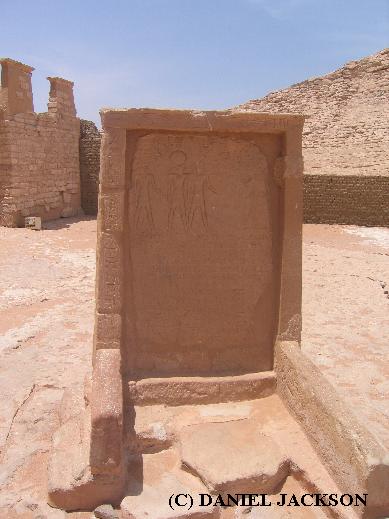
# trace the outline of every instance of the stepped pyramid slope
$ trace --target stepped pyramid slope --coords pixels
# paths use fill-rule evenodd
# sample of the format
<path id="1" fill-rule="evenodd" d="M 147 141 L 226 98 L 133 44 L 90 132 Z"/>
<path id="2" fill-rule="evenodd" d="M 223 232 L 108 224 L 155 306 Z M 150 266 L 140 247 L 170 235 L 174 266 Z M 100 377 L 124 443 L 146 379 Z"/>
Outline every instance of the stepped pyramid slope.
<path id="1" fill-rule="evenodd" d="M 389 176 L 389 47 L 375 54 L 357 61 L 349 62 L 343 67 L 327 75 L 307 80 L 280 91 L 273 92 L 258 100 L 252 100 L 236 108 L 246 111 L 305 113 L 308 117 L 305 124 L 303 147 L 305 162 L 305 173 L 313 175 L 328 175 Z"/>

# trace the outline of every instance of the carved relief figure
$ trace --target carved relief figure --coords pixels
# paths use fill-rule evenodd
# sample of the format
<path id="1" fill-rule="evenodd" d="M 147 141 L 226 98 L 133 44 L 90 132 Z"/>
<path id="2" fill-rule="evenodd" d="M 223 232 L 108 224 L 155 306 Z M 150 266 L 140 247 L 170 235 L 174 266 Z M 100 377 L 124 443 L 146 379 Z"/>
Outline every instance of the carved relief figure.
<path id="1" fill-rule="evenodd" d="M 176 139 L 172 137 L 167 144 L 163 142 L 156 146 L 148 160 L 153 163 L 143 167 L 134 177 L 134 186 L 133 219 L 135 228 L 139 234 L 153 236 L 167 231 L 205 233 L 209 226 L 209 197 L 211 193 L 216 194 L 206 167 L 202 163 L 205 157 L 195 159 L 187 157 L 188 145 L 182 149 Z M 200 152 L 197 142 L 193 149 L 189 148 L 193 156 Z M 160 169 L 158 176 L 154 177 L 154 168 Z M 202 145 L 203 153 L 209 147 Z"/>
<path id="2" fill-rule="evenodd" d="M 200 227 L 205 231 L 208 227 L 207 196 L 209 192 L 217 193 L 213 188 L 208 175 L 201 174 L 199 163 L 194 164 L 188 163 L 186 154 L 181 150 L 174 150 L 170 156 L 170 162 L 174 172 L 168 175 L 167 201 L 168 201 L 168 228 L 171 229 L 176 218 L 178 217 L 186 231 L 193 230 L 195 223 L 196 214 L 200 219 Z"/>
<path id="3" fill-rule="evenodd" d="M 196 215 L 199 215 L 203 230 L 208 230 L 208 218 L 207 199 L 209 191 L 215 194 L 217 193 L 211 183 L 209 175 L 200 174 L 200 169 L 198 164 L 196 164 L 196 171 L 185 177 L 183 184 L 183 192 L 185 208 L 185 213 L 186 229 L 193 229 Z"/>
<path id="4" fill-rule="evenodd" d="M 182 189 L 183 179 L 182 175 L 176 174 L 169 174 L 168 177 L 167 195 L 168 209 L 168 230 L 173 228 L 175 219 L 177 219 L 181 222 L 184 227 L 186 227 L 185 210 L 183 198 L 183 194 Z"/>
<path id="5" fill-rule="evenodd" d="M 135 225 L 137 230 L 150 234 L 154 233 L 155 225 L 153 215 L 152 203 L 153 193 L 159 193 L 153 174 L 149 173 L 145 173 L 147 174 L 136 177 L 135 182 Z"/>
<path id="6" fill-rule="evenodd" d="M 168 210 L 168 228 L 169 230 L 173 228 L 174 222 L 177 218 L 186 228 L 185 209 L 183 195 L 183 171 L 187 158 L 185 153 L 179 149 L 170 154 L 170 161 L 174 171 L 168 174 L 167 196 Z"/>

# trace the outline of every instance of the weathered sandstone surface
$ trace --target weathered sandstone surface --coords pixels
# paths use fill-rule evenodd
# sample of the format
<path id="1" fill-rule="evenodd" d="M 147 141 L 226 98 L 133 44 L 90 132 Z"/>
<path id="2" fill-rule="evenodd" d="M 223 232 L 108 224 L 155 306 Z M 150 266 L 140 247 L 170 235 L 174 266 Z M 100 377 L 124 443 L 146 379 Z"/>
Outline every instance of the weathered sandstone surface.
<path id="1" fill-rule="evenodd" d="M 80 122 L 80 143 L 79 147 L 80 163 L 81 200 L 82 207 L 85 214 L 96 215 L 98 208 L 98 190 L 99 184 L 100 156 L 101 134 L 94 123 L 90 121 L 81 119 Z"/>
<path id="2" fill-rule="evenodd" d="M 266 112 L 302 113 L 307 115 L 303 131 L 304 179 L 304 223 L 352 224 L 370 226 L 389 226 L 389 48 L 373 55 L 348 63 L 343 67 L 329 74 L 304 81 L 282 90 L 273 92 L 261 99 L 250 101 L 241 105 L 236 109 Z"/>
<path id="3" fill-rule="evenodd" d="M 389 49 L 385 49 L 380 52 L 357 61 L 349 62 L 343 67 L 327 75 L 306 80 L 285 89 L 271 93 L 263 98 L 250 101 L 237 107 L 241 110 L 252 110 L 260 112 L 285 113 L 301 113 L 307 115 L 303 133 L 303 145 L 305 165 L 305 174 L 346 175 L 373 176 L 378 175 L 389 176 L 389 127 L 388 123 L 389 113 Z"/>
<path id="4" fill-rule="evenodd" d="M 80 124 L 76 114 L 73 92 L 73 83 L 62 78 L 50 77 L 50 93 L 47 113 L 34 113 L 31 77 L 33 68 L 9 59 L 1 59 L 0 114 L 0 226 L 22 226 L 26 216 L 39 216 L 45 220 L 76 215 L 81 212 L 80 197 L 79 145 Z"/>

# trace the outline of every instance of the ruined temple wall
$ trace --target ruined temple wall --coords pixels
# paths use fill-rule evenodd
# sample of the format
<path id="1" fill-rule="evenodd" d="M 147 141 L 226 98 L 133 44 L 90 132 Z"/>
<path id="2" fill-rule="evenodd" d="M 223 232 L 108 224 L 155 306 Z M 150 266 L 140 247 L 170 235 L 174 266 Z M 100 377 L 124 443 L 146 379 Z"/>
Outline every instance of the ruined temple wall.
<path id="1" fill-rule="evenodd" d="M 0 111 L 1 113 L 4 109 L 5 111 L 6 103 L 6 91 L 0 86 Z"/>
<path id="2" fill-rule="evenodd" d="M 13 204 L 12 195 L 12 151 L 16 146 L 10 142 L 10 135 L 8 131 L 8 127 L 5 121 L 5 113 L 0 110 L 0 225 L 12 226 L 13 222 L 12 212 L 17 206 Z"/>
<path id="3" fill-rule="evenodd" d="M 79 125 L 76 118 L 59 121 L 54 117 L 48 114 L 19 114 L 7 120 L 4 125 L 3 130 L 9 151 L 6 159 L 7 163 L 4 174 L 5 178 L 6 192 L 0 207 L 1 220 L 3 225 L 12 226 L 22 225 L 24 217 L 29 215 L 40 216 L 45 220 L 78 214 L 80 206 L 80 194 L 78 144 L 78 137 Z"/>
<path id="4" fill-rule="evenodd" d="M 72 88 L 74 84 L 60 78 L 48 78 L 50 82 L 50 96 L 48 106 L 48 112 L 40 114 L 34 113 L 31 92 L 31 68 L 11 60 L 2 60 L 2 91 L 7 101 L 0 119 L 0 225 L 11 226 L 23 225 L 25 216 L 41 216 L 43 220 L 75 215 L 80 211 L 79 137 L 79 121 L 76 115 Z M 21 90 L 16 90 L 19 85 Z"/>
<path id="5" fill-rule="evenodd" d="M 85 214 L 96 215 L 98 208 L 98 198 L 99 180 L 100 158 L 101 134 L 93 122 L 85 120 L 80 120 L 80 144 L 79 148 L 80 154 L 80 170 L 81 192 L 81 205 Z"/>
<path id="6" fill-rule="evenodd" d="M 11 146 L 8 139 L 8 136 L 5 130 L 4 117 L 4 112 L 0 109 L 0 209 L 7 196 L 9 188 L 10 175 L 11 161 Z M 1 97 L 1 90 L 0 92 L 0 99 Z M 1 208 L 0 213 L 1 215 Z"/>

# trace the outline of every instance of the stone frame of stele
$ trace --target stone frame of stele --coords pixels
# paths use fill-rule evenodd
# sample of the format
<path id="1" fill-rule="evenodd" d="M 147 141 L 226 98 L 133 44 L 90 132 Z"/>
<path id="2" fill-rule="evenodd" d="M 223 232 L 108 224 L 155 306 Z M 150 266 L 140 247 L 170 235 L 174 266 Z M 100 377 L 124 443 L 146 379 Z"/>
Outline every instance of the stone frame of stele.
<path id="1" fill-rule="evenodd" d="M 80 447 L 88 469 L 78 481 L 60 471 L 69 461 L 64 438 L 51 463 L 50 503 L 65 509 L 87 508 L 94 505 L 98 493 L 100 502 L 121 496 L 126 467 L 123 453 L 130 429 L 133 405 L 162 404 L 171 405 L 245 400 L 272 393 L 275 389 L 274 353 L 277 340 L 300 342 L 301 325 L 302 191 L 302 133 L 304 116 L 288 114 L 242 113 L 230 111 L 192 111 L 145 109 L 111 110 L 101 110 L 103 133 L 101 159 L 97 248 L 96 300 L 92 383 L 85 396 L 88 404 L 83 425 L 78 425 L 86 447 Z"/>

